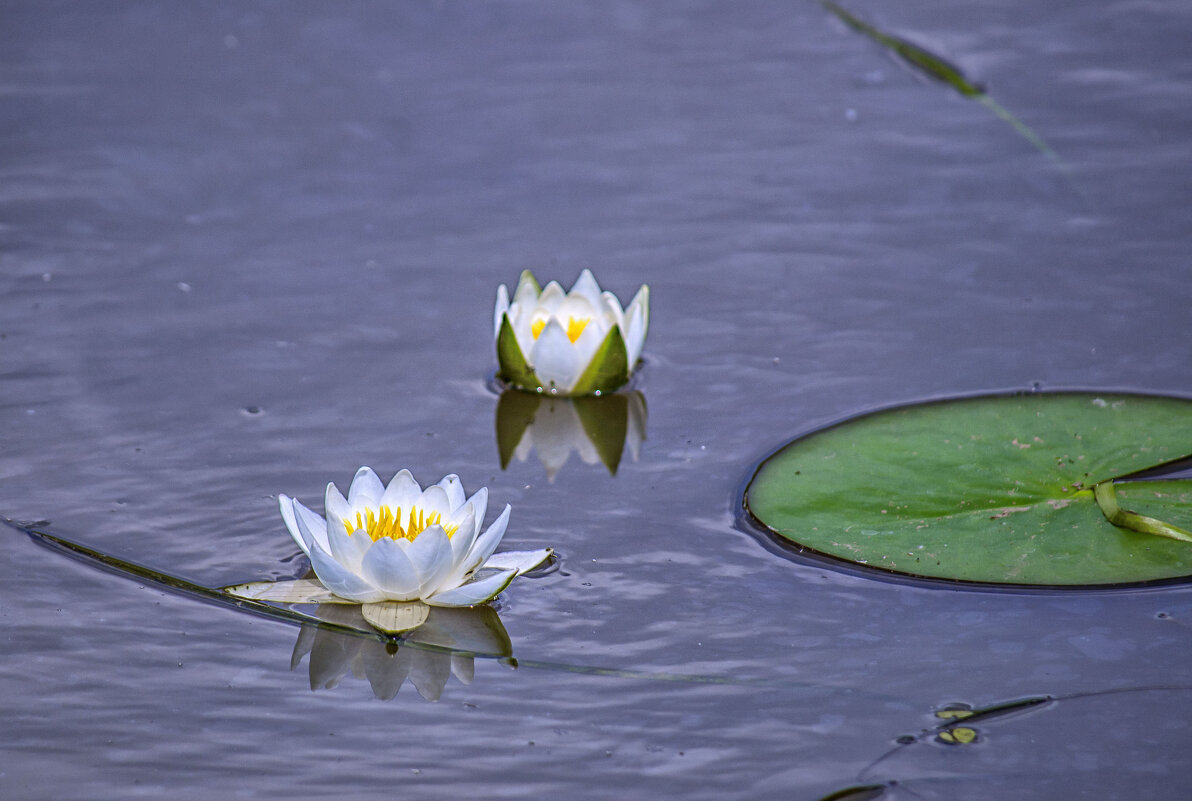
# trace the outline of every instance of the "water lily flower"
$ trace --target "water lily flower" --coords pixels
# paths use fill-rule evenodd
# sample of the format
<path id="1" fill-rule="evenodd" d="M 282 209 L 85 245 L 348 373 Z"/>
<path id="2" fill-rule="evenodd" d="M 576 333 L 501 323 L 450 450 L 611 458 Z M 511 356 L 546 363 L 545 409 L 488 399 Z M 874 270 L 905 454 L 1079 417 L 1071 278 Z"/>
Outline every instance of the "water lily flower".
<path id="1" fill-rule="evenodd" d="M 450 475 L 423 490 L 407 469 L 399 472 L 386 487 L 369 467 L 359 468 L 345 498 L 333 483 L 327 485 L 324 518 L 284 494 L 279 496 L 280 512 L 293 539 L 310 560 L 321 587 L 308 580 L 241 586 L 235 594 L 260 600 L 291 602 L 340 602 L 377 604 L 388 601 L 420 601 L 431 606 L 458 607 L 484 603 L 496 597 L 517 576 L 543 563 L 552 554 L 550 549 L 493 553 L 505 533 L 510 512 L 509 505 L 487 529 L 481 532 L 489 495 L 484 487 L 467 499 L 458 476 Z"/>
<path id="2" fill-rule="evenodd" d="M 643 285 L 625 310 L 615 295 L 602 291 L 590 271 L 585 268 L 568 293 L 554 280 L 542 290 L 530 270 L 524 270 L 511 298 L 505 285 L 500 285 L 493 317 L 499 367 L 498 377 L 516 387 L 559 395 L 582 395 L 606 393 L 626 384 L 640 357 L 649 324 L 649 288 Z"/>

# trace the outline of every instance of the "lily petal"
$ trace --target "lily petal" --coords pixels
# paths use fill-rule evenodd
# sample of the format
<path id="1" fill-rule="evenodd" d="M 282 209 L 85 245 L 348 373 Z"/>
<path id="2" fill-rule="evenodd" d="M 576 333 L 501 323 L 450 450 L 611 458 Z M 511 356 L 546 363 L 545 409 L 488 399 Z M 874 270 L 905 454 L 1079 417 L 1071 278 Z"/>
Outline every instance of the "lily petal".
<path id="1" fill-rule="evenodd" d="M 395 540 L 385 537 L 374 542 L 361 561 L 360 577 L 382 592 L 382 597 L 369 600 L 387 600 L 404 601 L 417 599 L 422 588 L 419 572 L 402 547 Z"/>
<path id="2" fill-rule="evenodd" d="M 429 518 L 432 514 L 438 514 L 441 520 L 449 519 L 453 508 L 448 493 L 442 486 L 435 484 L 426 488 L 414 504 Z"/>
<path id="3" fill-rule="evenodd" d="M 483 487 L 466 501 L 474 507 L 474 527 L 475 531 L 474 536 L 479 533 L 482 523 L 487 511 L 488 493 L 487 488 Z"/>
<path id="4" fill-rule="evenodd" d="M 324 510 L 326 519 L 339 522 L 345 519 L 353 519 L 354 515 L 350 505 L 334 483 L 328 483 L 325 493 Z"/>
<path id="5" fill-rule="evenodd" d="M 476 605 L 493 599 L 508 586 L 517 575 L 517 570 L 509 569 L 492 575 L 433 595 L 423 601 L 432 606 L 455 607 Z"/>
<path id="6" fill-rule="evenodd" d="M 328 545 L 326 533 L 326 524 L 325 520 L 295 500 L 293 505 L 296 521 L 303 538 L 310 547 L 318 546 L 328 551 Z"/>
<path id="7" fill-rule="evenodd" d="M 279 494 L 279 508 L 285 524 L 291 536 L 303 553 L 309 555 L 309 545 L 306 541 L 297 523 L 296 516 L 294 509 L 295 500 L 284 494 Z"/>
<path id="8" fill-rule="evenodd" d="M 563 392 L 569 391 L 585 366 L 575 348 L 557 319 L 552 318 L 536 341 L 530 359 L 536 374 L 546 388 L 554 387 Z"/>
<path id="9" fill-rule="evenodd" d="M 601 289 L 598 283 L 589 269 L 585 268 L 581 272 L 577 280 L 573 285 L 569 294 L 572 296 L 581 296 L 585 298 L 594 306 L 598 304 L 601 293 Z"/>
<path id="10" fill-rule="evenodd" d="M 381 497 L 380 504 L 388 507 L 395 512 L 399 508 L 407 510 L 417 501 L 423 490 L 408 469 L 403 469 L 393 477 Z"/>
<path id="11" fill-rule="evenodd" d="M 310 558 L 312 566 L 321 583 L 336 595 L 349 600 L 365 603 L 386 600 L 386 593 L 368 581 L 343 567 L 318 546 L 311 548 Z"/>
<path id="12" fill-rule="evenodd" d="M 446 476 L 438 482 L 438 486 L 442 487 L 447 493 L 449 508 L 453 510 L 459 508 L 465 503 L 466 497 L 460 480 L 458 475 L 452 474 Z"/>
<path id="13" fill-rule="evenodd" d="M 553 553 L 553 549 L 546 548 L 532 551 L 509 551 L 492 554 L 484 563 L 482 569 L 498 569 L 502 570 L 513 569 L 520 575 L 537 568 L 548 560 Z"/>
<path id="14" fill-rule="evenodd" d="M 498 287 L 497 298 L 494 313 L 494 340 L 499 332 L 502 318 L 504 314 L 508 311 L 510 304 L 508 291 L 506 286 L 503 284 Z"/>
<path id="15" fill-rule="evenodd" d="M 476 541 L 463 561 L 458 564 L 446 583 L 459 583 L 486 562 L 496 549 L 504 535 L 506 531 L 511 510 L 511 506 L 507 505 L 502 513 Z"/>
<path id="16" fill-rule="evenodd" d="M 552 314 L 557 307 L 561 304 L 566 297 L 566 293 L 558 282 L 552 281 L 542 290 L 537 299 L 537 310 L 541 310 L 548 314 Z"/>
<path id="17" fill-rule="evenodd" d="M 629 368 L 631 372 L 636 365 L 642 351 L 646 334 L 646 324 L 644 316 L 645 312 L 641 306 L 632 306 L 628 314 L 628 326 L 625 332 L 625 342 Z"/>
<path id="18" fill-rule="evenodd" d="M 439 588 L 454 566 L 452 543 L 440 525 L 433 525 L 422 531 L 412 543 L 404 549 L 405 554 L 415 570 L 424 593 Z"/>
<path id="19" fill-rule="evenodd" d="M 478 527 L 476 523 L 475 507 L 469 501 L 461 509 L 456 511 L 448 524 L 456 527 L 456 531 L 450 538 L 453 568 L 458 566 L 466 557 L 475 541 L 478 534 Z"/>
<path id="20" fill-rule="evenodd" d="M 329 528 L 327 533 L 328 547 L 328 553 L 344 568 L 355 573 L 359 573 L 361 563 L 365 553 L 373 546 L 373 541 L 369 535 L 363 532 L 349 534 L 344 526 L 334 523 Z"/>
<path id="21" fill-rule="evenodd" d="M 373 470 L 368 467 L 361 467 L 355 475 L 349 489 L 347 500 L 354 510 L 360 510 L 364 508 L 376 508 L 379 504 L 385 488 L 382 482 Z"/>

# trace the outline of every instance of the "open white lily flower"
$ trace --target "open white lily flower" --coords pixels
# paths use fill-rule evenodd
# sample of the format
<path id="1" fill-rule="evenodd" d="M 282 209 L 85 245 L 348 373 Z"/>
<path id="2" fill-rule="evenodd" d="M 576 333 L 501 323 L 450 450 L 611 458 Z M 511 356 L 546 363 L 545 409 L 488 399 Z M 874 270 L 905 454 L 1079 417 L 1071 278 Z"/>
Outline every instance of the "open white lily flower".
<path id="1" fill-rule="evenodd" d="M 500 285 L 493 317 L 500 379 L 520 388 L 566 395 L 602 394 L 626 384 L 640 357 L 649 324 L 649 288 L 644 284 L 624 310 L 614 294 L 602 291 L 591 272 L 585 268 L 568 293 L 554 280 L 542 290 L 530 270 L 524 270 L 511 298 L 505 285 Z"/>
<path id="2" fill-rule="evenodd" d="M 510 512 L 509 505 L 483 533 L 481 527 L 487 508 L 487 489 L 483 488 L 467 499 L 458 476 L 450 475 L 423 490 L 408 470 L 401 470 L 386 487 L 369 467 L 359 468 L 345 498 L 333 484 L 327 484 L 324 518 L 284 494 L 279 496 L 279 507 L 292 538 L 309 558 L 321 587 L 309 581 L 275 582 L 245 585 L 228 590 L 242 597 L 293 603 L 334 601 L 372 604 L 389 601 L 421 601 L 431 606 L 456 607 L 476 605 L 494 599 L 517 576 L 541 564 L 552 554 L 550 549 L 493 553 L 505 533 Z"/>

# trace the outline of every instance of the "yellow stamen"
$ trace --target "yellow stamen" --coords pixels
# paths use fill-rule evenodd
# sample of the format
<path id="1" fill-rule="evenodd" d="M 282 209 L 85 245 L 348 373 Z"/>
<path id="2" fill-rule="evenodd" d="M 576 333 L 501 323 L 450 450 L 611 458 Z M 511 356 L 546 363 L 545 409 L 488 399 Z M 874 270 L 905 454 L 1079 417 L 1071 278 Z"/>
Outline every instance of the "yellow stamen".
<path id="1" fill-rule="evenodd" d="M 590 318 L 583 318 L 577 319 L 569 316 L 567 325 L 566 334 L 573 345 L 582 334 L 585 328 L 590 321 Z M 542 318 L 533 322 L 531 328 L 532 337 L 536 340 L 547 326 L 548 318 Z"/>
<path id="2" fill-rule="evenodd" d="M 413 507 L 404 523 L 401 506 L 395 513 L 387 506 L 383 506 L 378 510 L 368 509 L 363 513 L 357 512 L 354 525 L 350 518 L 343 518 L 342 522 L 349 535 L 362 532 L 375 541 L 383 537 L 389 537 L 393 539 L 403 538 L 414 541 L 421 532 L 432 526 L 441 524 L 441 514 L 432 512 L 428 517 L 421 508 Z M 456 532 L 457 526 L 441 526 L 449 538 Z"/>
<path id="3" fill-rule="evenodd" d="M 589 318 L 583 318 L 578 320 L 574 318 L 569 318 L 567 329 L 567 335 L 573 345 L 581 335 L 589 321 Z"/>

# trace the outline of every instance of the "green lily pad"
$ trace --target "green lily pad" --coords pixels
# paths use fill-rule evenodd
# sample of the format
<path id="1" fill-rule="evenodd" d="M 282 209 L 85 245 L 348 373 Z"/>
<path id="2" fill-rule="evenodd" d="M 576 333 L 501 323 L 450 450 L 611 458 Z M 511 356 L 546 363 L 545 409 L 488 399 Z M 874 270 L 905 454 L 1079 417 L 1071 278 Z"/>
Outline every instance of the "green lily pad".
<path id="1" fill-rule="evenodd" d="M 745 491 L 745 507 L 767 529 L 799 546 L 857 564 L 914 576 L 1024 585 L 1106 585 L 1192 576 L 1192 544 L 1111 524 L 1094 494 L 1093 486 L 1192 454 L 1192 401 L 1148 396 L 1065 393 L 970 398 L 895 408 L 868 414 L 799 438 L 763 462 Z M 1192 480 L 1122 482 L 1114 485 L 1121 506 L 1162 522 L 1172 531 L 1192 529 Z"/>

